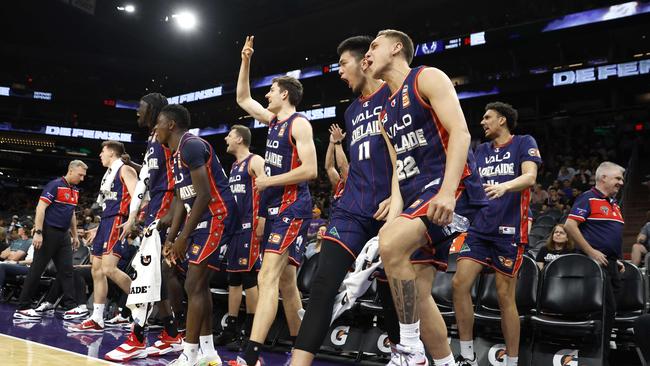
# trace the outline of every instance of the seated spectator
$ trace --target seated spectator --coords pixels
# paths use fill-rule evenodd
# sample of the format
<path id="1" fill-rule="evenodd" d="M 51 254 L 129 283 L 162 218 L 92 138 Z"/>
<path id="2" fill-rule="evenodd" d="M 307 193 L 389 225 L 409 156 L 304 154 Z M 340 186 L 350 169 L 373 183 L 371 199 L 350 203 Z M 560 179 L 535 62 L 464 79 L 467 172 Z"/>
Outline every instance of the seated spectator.
<path id="1" fill-rule="evenodd" d="M 551 235 L 548 239 L 546 245 L 540 249 L 539 253 L 537 254 L 536 261 L 541 270 L 546 265 L 557 258 L 562 255 L 573 253 L 575 252 L 575 246 L 572 240 L 568 237 L 563 224 L 557 224 L 554 228 Z"/>
<path id="2" fill-rule="evenodd" d="M 574 178 L 574 185 L 576 185 L 581 189 L 579 190 L 584 190 L 589 189 L 592 176 L 592 172 L 588 168 L 587 162 L 581 164 Z"/>
<path id="3" fill-rule="evenodd" d="M 559 193 L 564 196 L 567 201 L 572 197 L 572 188 L 571 181 L 569 180 L 565 180 L 563 181 L 562 182 L 562 187 L 558 193 Z"/>
<path id="4" fill-rule="evenodd" d="M 7 276 L 13 276 L 26 275 L 29 270 L 29 266 L 32 262 L 34 253 L 34 249 L 30 241 L 30 246 L 25 257 L 17 260 L 6 260 L 0 263 L 0 299 L 5 299 L 4 287 L 6 280 Z"/>
<path id="5" fill-rule="evenodd" d="M 543 189 L 541 184 L 535 184 L 534 189 L 531 195 L 531 203 L 535 205 L 540 205 L 547 202 L 549 196 L 548 192 Z"/>
<path id="6" fill-rule="evenodd" d="M 321 250 L 322 238 L 325 233 L 327 229 L 326 225 L 321 225 L 318 229 L 315 241 L 310 242 L 307 246 L 305 250 L 305 254 L 306 260 L 310 258 Z"/>
<path id="7" fill-rule="evenodd" d="M 316 238 L 319 227 L 326 224 L 325 220 L 321 218 L 321 212 L 320 208 L 314 205 L 312 213 L 312 219 L 309 225 L 307 235 L 307 240 L 310 241 Z"/>
<path id="8" fill-rule="evenodd" d="M 549 209 L 549 210 L 556 209 L 561 211 L 564 210 L 565 202 L 564 198 L 560 196 L 557 189 L 553 188 L 549 188 L 549 197 L 547 201 L 547 205 Z"/>
<path id="9" fill-rule="evenodd" d="M 565 181 L 566 180 L 572 181 L 576 173 L 575 169 L 568 167 L 564 164 L 560 169 L 557 176 L 557 180 L 561 182 Z"/>
<path id="10" fill-rule="evenodd" d="M 32 244 L 32 240 L 27 234 L 26 230 L 20 223 L 16 223 L 10 237 L 10 246 L 0 253 L 0 260 L 5 261 L 17 261 L 22 260 L 26 256 L 28 251 Z"/>
<path id="11" fill-rule="evenodd" d="M 637 266 L 641 265 L 645 256 L 648 252 L 650 248 L 650 210 L 646 214 L 646 222 L 640 231 L 636 241 L 637 242 L 632 245 L 631 262 Z"/>
<path id="12" fill-rule="evenodd" d="M 4 249 L 8 248 L 7 239 L 7 232 L 5 227 L 0 226 L 0 252 L 6 250 Z"/>

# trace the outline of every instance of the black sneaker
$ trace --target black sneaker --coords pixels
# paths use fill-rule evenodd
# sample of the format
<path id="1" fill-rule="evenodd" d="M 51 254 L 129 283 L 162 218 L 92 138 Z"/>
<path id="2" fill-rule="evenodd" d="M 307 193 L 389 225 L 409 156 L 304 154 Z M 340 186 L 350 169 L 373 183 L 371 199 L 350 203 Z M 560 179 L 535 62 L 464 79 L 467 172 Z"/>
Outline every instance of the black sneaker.
<path id="1" fill-rule="evenodd" d="M 457 366 L 478 366 L 477 358 L 475 352 L 474 355 L 473 359 L 467 359 L 461 355 L 459 354 L 455 359 Z"/>

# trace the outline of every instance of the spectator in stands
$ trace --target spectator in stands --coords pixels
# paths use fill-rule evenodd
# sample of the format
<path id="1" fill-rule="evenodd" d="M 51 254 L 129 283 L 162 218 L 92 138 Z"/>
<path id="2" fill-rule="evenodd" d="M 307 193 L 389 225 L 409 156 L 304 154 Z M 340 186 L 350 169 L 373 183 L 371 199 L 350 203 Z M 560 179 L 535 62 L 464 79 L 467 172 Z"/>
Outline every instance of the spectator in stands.
<path id="1" fill-rule="evenodd" d="M 580 251 L 594 260 L 604 268 L 606 282 L 605 291 L 605 322 L 604 326 L 605 342 L 604 352 L 606 361 L 609 353 L 608 346 L 616 310 L 616 298 L 621 288 L 621 279 L 619 273 L 624 271 L 624 264 L 618 259 L 622 258 L 622 234 L 624 223 L 620 208 L 614 198 L 624 184 L 624 168 L 616 164 L 606 161 L 599 165 L 596 171 L 596 183 L 595 187 L 579 196 L 572 208 L 565 224 L 565 229 Z"/>
<path id="2" fill-rule="evenodd" d="M 533 191 L 531 195 L 531 203 L 534 205 L 541 205 L 547 202 L 549 197 L 549 196 L 548 192 L 543 189 L 541 184 L 536 184 Z"/>
<path id="3" fill-rule="evenodd" d="M 557 192 L 564 197 L 567 202 L 571 197 L 572 195 L 572 188 L 571 181 L 569 180 L 565 180 L 563 181 L 562 182 L 562 188 Z"/>
<path id="4" fill-rule="evenodd" d="M 312 212 L 312 219 L 309 225 L 308 230 L 307 236 L 309 241 L 310 241 L 316 238 L 319 227 L 326 224 L 326 220 L 321 218 L 321 210 L 318 206 L 314 206 Z"/>
<path id="5" fill-rule="evenodd" d="M 590 181 L 592 177 L 592 172 L 588 168 L 587 162 L 585 162 L 581 164 L 580 163 L 580 167 L 576 173 L 574 180 L 574 185 L 578 186 L 580 190 L 585 190 L 589 188 Z"/>
<path id="6" fill-rule="evenodd" d="M 549 193 L 549 197 L 547 201 L 547 205 L 549 209 L 550 210 L 555 209 L 560 211 L 564 210 L 564 205 L 565 203 L 563 197 L 560 196 L 557 189 L 553 188 L 549 188 L 548 193 Z"/>
<path id="7" fill-rule="evenodd" d="M 32 244 L 32 240 L 29 236 L 27 232 L 21 223 L 16 223 L 10 237 L 10 246 L 0 253 L 0 259 L 3 261 L 16 261 L 24 259 L 28 251 Z"/>
<path id="8" fill-rule="evenodd" d="M 25 275 L 27 274 L 34 255 L 34 249 L 31 242 L 23 227 L 22 230 L 16 230 L 20 232 L 20 240 L 24 243 L 28 243 L 26 250 L 22 245 L 20 250 L 14 251 L 14 259 L 7 259 L 3 262 L 0 263 L 0 299 L 5 299 L 4 286 L 7 276 L 12 276 Z M 24 248 L 26 252 L 22 250 Z"/>
<path id="9" fill-rule="evenodd" d="M 16 226 L 19 222 L 19 216 L 17 215 L 13 215 L 12 218 L 12 220 L 7 231 L 12 232 Z"/>
<path id="10" fill-rule="evenodd" d="M 306 259 L 310 258 L 317 253 L 319 253 L 321 249 L 322 239 L 323 241 L 323 236 L 327 230 L 327 226 L 326 225 L 322 225 L 318 228 L 317 232 L 316 239 L 308 244 L 305 250 L 305 255 Z"/>
<path id="11" fill-rule="evenodd" d="M 1 226 L 0 227 L 0 251 L 3 251 L 8 247 L 7 242 L 7 232 L 5 227 Z"/>
<path id="12" fill-rule="evenodd" d="M 637 237 L 636 243 L 634 243 L 632 247 L 631 258 L 632 263 L 639 267 L 642 263 L 643 259 L 648 252 L 650 248 L 650 211 L 647 211 L 646 216 L 646 222 L 640 231 Z"/>
<path id="13" fill-rule="evenodd" d="M 576 173 L 575 169 L 572 168 L 565 165 L 562 165 L 560 169 L 557 176 L 557 180 L 561 182 L 568 180 L 571 182 Z"/>
<path id="14" fill-rule="evenodd" d="M 548 239 L 546 245 L 540 249 L 539 253 L 537 254 L 536 261 L 541 270 L 544 266 L 554 260 L 561 255 L 573 253 L 575 252 L 575 246 L 573 241 L 569 239 L 563 224 L 557 224 L 553 229 L 552 234 Z"/>

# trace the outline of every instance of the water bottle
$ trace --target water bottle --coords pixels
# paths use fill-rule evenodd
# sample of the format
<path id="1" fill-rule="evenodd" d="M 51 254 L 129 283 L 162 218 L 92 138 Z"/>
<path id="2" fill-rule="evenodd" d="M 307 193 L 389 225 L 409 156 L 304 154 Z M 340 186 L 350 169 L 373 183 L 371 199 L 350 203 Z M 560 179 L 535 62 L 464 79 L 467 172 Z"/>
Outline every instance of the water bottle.
<path id="1" fill-rule="evenodd" d="M 461 215 L 457 215 L 454 211 L 452 223 L 442 228 L 445 235 L 450 236 L 455 233 L 460 232 L 466 232 L 468 229 L 470 224 L 469 219 Z"/>

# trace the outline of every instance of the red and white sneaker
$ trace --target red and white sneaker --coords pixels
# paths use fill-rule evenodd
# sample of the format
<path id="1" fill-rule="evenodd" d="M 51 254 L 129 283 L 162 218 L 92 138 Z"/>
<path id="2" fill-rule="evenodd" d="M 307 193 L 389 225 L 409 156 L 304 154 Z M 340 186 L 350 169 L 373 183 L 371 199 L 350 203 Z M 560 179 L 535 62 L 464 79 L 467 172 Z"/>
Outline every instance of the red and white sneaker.
<path id="1" fill-rule="evenodd" d="M 161 356 L 170 353 L 177 352 L 181 352 L 183 348 L 182 344 L 183 338 L 181 333 L 178 333 L 176 337 L 171 337 L 164 329 L 159 336 L 157 341 L 151 346 L 147 347 L 147 352 L 148 356 L 155 357 Z"/>
<path id="2" fill-rule="evenodd" d="M 228 361 L 228 366 L 248 366 L 248 365 L 245 360 L 238 356 L 236 360 L 232 360 Z M 261 366 L 263 365 L 259 359 L 253 366 Z"/>
<path id="3" fill-rule="evenodd" d="M 41 313 L 37 312 L 33 309 L 25 309 L 23 310 L 16 310 L 14 313 L 13 317 L 16 319 L 29 320 L 33 321 L 37 321 L 42 319 L 42 317 Z"/>
<path id="4" fill-rule="evenodd" d="M 104 358 L 109 361 L 122 362 L 128 361 L 132 359 L 143 358 L 147 358 L 146 341 L 146 337 L 143 342 L 139 342 L 133 332 L 131 332 L 128 337 L 126 341 L 115 349 L 106 354 Z"/>
<path id="5" fill-rule="evenodd" d="M 67 320 L 76 319 L 89 315 L 89 312 L 86 305 L 84 304 L 83 304 L 69 310 L 64 313 L 63 318 L 63 319 Z"/>
<path id="6" fill-rule="evenodd" d="M 104 326 L 97 323 L 92 319 L 90 318 L 74 326 L 67 327 L 66 330 L 70 332 L 104 332 Z"/>

